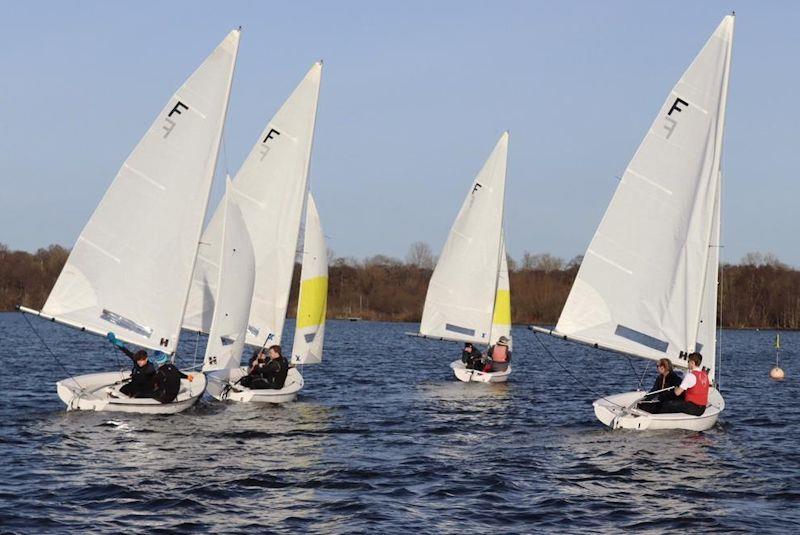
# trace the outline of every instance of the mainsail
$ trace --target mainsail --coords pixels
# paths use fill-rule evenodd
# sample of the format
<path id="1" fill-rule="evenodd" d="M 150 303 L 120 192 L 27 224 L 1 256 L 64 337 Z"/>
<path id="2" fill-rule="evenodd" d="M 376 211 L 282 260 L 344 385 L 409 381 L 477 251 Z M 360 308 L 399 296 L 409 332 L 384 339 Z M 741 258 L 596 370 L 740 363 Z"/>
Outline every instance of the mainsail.
<path id="1" fill-rule="evenodd" d="M 486 344 L 490 343 L 501 259 L 501 244 L 508 143 L 509 134 L 505 131 L 500 138 L 493 151 L 473 182 L 450 232 L 430 281 L 420 326 L 420 334 L 445 339 Z"/>
<path id="2" fill-rule="evenodd" d="M 321 362 L 324 334 L 328 284 L 327 250 L 318 212 L 312 196 L 309 192 L 306 213 L 305 233 L 296 326 L 291 359 L 293 364 L 312 364 Z"/>
<path id="3" fill-rule="evenodd" d="M 256 273 L 246 343 L 259 347 L 265 344 L 280 344 L 286 313 L 303 209 L 307 194 L 307 180 L 315 122 L 322 65 L 320 61 L 314 65 L 268 124 L 234 179 L 236 201 L 241 210 L 254 246 Z M 186 329 L 209 332 L 217 292 L 218 266 L 222 232 L 222 211 L 218 208 L 203 235 L 184 321 Z"/>
<path id="4" fill-rule="evenodd" d="M 42 311 L 42 315 L 53 317 L 61 322 L 99 334 L 114 331 L 119 339 L 147 348 L 173 353 L 177 344 L 217 159 L 228 103 L 241 32 L 233 30 L 169 100 L 125 162 L 81 233 Z"/>
<path id="5" fill-rule="evenodd" d="M 670 93 L 626 170 L 610 204 L 589 246 L 556 328 L 557 333 L 610 349 L 650 359 L 669 358 L 676 366 L 687 367 L 681 352 L 701 351 L 706 357 L 703 363 L 713 378 L 714 365 L 721 180 L 720 163 L 734 24 L 734 17 L 727 15 Z"/>
<path id="6" fill-rule="evenodd" d="M 255 276 L 253 246 L 241 210 L 234 200 L 233 187 L 228 178 L 226 194 L 223 200 L 223 237 L 220 257 L 218 261 L 219 273 L 217 284 L 218 293 L 203 365 L 203 372 L 239 367 L 244 346 Z"/>

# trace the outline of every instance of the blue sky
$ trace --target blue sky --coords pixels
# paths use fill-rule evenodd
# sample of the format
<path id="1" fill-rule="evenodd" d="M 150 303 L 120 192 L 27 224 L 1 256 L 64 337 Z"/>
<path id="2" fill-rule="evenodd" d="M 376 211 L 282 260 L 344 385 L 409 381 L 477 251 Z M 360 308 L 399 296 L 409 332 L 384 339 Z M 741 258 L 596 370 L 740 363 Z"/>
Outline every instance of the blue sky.
<path id="1" fill-rule="evenodd" d="M 670 88 L 726 13 L 735 8 L 737 17 L 724 158 L 723 260 L 736 261 L 748 251 L 773 252 L 790 264 L 800 266 L 796 209 L 800 199 L 797 95 L 800 78 L 800 2 L 443 2 L 31 2 L 4 3 L 0 29 L 0 181 L 0 242 L 27 251 L 56 242 L 70 247 L 119 167 L 171 93 L 234 26 L 244 28 L 225 137 L 227 158 L 221 158 L 221 169 L 233 175 L 268 120 L 315 60 L 325 59 L 311 180 L 330 247 L 340 256 L 362 257 L 379 253 L 403 257 L 412 241 L 425 240 L 438 252 L 471 181 L 503 130 L 511 130 L 506 212 L 507 241 L 511 255 L 519 259 L 524 251 L 551 253 L 568 259 L 584 251 L 623 171 Z M 211 200 L 215 206 L 223 187 L 218 180 Z"/>

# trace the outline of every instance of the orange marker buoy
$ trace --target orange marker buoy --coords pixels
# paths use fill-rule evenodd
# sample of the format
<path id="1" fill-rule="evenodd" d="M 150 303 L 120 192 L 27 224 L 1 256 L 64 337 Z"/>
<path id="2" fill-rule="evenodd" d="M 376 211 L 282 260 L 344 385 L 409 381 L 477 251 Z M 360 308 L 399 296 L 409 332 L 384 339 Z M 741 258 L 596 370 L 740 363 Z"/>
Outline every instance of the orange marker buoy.
<path id="1" fill-rule="evenodd" d="M 780 367 L 776 366 L 771 369 L 770 373 L 770 377 L 774 380 L 780 381 L 784 380 L 785 376 L 784 372 Z"/>

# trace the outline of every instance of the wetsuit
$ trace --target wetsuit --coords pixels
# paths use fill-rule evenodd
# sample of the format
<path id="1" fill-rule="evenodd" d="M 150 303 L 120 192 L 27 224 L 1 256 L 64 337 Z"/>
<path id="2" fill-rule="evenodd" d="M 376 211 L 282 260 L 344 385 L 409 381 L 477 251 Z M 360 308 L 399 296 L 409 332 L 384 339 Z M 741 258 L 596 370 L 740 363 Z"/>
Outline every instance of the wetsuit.
<path id="1" fill-rule="evenodd" d="M 155 388 L 152 397 L 162 403 L 169 403 L 175 400 L 180 389 L 180 380 L 188 377 L 188 375 L 182 373 L 170 362 L 159 367 L 156 373 L 154 383 Z"/>
<path id="2" fill-rule="evenodd" d="M 145 366 L 138 366 L 134 357 L 134 353 L 123 346 L 116 346 L 133 361 L 133 366 L 130 381 L 120 388 L 120 392 L 132 398 L 151 397 L 153 394 L 153 381 L 156 374 L 155 366 L 148 361 Z"/>
<path id="3" fill-rule="evenodd" d="M 473 346 L 471 352 L 467 352 L 466 350 L 462 350 L 462 361 L 465 365 L 467 369 L 472 369 L 481 370 L 483 367 L 483 357 L 481 353 L 477 348 Z"/>
<path id="4" fill-rule="evenodd" d="M 260 389 L 267 388 L 267 384 L 264 378 L 264 374 L 268 365 L 267 361 L 260 363 L 254 365 L 258 357 L 255 355 L 250 359 L 248 369 L 248 374 L 239 381 L 242 386 L 249 388 Z"/>
<path id="5" fill-rule="evenodd" d="M 282 356 L 274 359 L 270 359 L 267 364 L 263 373 L 264 386 L 253 386 L 253 388 L 282 389 L 285 383 L 289 368 L 289 364 L 286 358 Z"/>

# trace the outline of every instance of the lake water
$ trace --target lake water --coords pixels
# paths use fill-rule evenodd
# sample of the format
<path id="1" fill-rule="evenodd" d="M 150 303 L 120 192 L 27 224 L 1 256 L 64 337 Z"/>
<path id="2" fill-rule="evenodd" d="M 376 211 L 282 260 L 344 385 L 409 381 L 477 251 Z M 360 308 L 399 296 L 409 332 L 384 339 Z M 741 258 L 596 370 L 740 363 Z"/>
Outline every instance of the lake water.
<path id="1" fill-rule="evenodd" d="M 0 409 L 0 532 L 32 533 L 73 531 L 230 532 L 271 531 L 313 533 L 392 532 L 559 532 L 615 533 L 625 529 L 646 533 L 689 529 L 727 532 L 800 533 L 800 399 L 798 355 L 800 333 L 783 333 L 783 365 L 789 379 L 779 384 L 767 378 L 774 359 L 774 332 L 725 331 L 722 391 L 728 405 L 717 426 L 705 433 L 611 431 L 595 420 L 590 402 L 596 397 L 569 377 L 539 345 L 541 339 L 559 360 L 596 391 L 607 394 L 633 389 L 639 383 L 627 359 L 532 334 L 521 327 L 514 329 L 514 373 L 505 385 L 462 384 L 455 380 L 447 364 L 458 356 L 459 346 L 403 336 L 417 325 L 330 321 L 327 326 L 324 364 L 303 369 L 307 385 L 296 402 L 280 406 L 255 407 L 204 401 L 180 415 L 153 417 L 107 413 L 66 412 L 53 387 L 65 375 L 18 314 L 0 314 L 0 391 L 4 396 Z M 72 374 L 129 367 L 105 340 L 33 318 L 32 322 Z M 185 334 L 178 362 L 191 367 L 196 336 Z M 654 378 L 651 365 L 645 384 L 649 387 Z M 639 374 L 646 362 L 634 361 Z"/>

